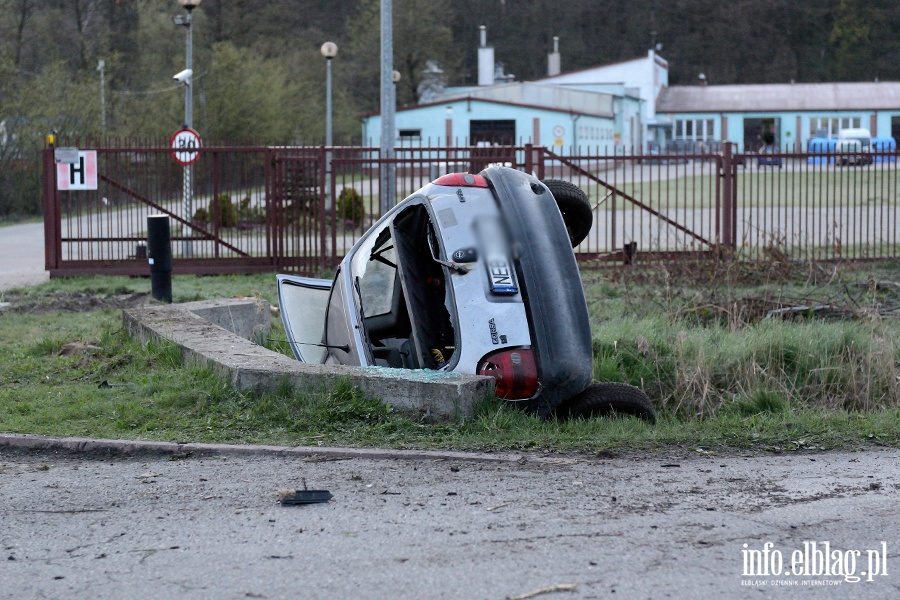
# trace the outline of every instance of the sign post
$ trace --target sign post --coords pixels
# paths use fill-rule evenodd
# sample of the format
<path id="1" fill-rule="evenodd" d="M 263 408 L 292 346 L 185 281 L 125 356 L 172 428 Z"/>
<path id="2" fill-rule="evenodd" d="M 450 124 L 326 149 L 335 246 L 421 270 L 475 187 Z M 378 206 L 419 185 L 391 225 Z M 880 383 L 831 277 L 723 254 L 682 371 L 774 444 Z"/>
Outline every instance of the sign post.
<path id="1" fill-rule="evenodd" d="M 192 165 L 199 157 L 201 145 L 201 139 L 199 133 L 188 127 L 184 127 L 173 134 L 170 140 L 171 156 L 180 164 L 184 166 L 183 181 L 183 217 L 185 221 L 190 222 L 193 216 L 192 202 L 193 188 Z M 182 252 L 184 258 L 192 257 L 192 242 L 188 239 L 184 239 L 182 245 Z M 185 230 L 184 237 L 188 236 L 189 232 Z"/>

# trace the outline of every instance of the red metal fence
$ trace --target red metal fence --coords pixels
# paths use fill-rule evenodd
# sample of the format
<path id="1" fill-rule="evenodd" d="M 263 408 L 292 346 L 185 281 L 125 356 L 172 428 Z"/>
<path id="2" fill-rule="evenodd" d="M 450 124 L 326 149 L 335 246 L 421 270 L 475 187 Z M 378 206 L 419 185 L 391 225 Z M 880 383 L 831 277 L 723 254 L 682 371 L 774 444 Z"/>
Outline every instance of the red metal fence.
<path id="1" fill-rule="evenodd" d="M 767 154 L 733 154 L 727 144 L 717 153 L 677 154 L 604 154 L 525 145 L 512 147 L 396 148 L 394 159 L 381 159 L 376 147 L 205 147 L 189 170 L 175 162 L 168 148 L 97 148 L 97 190 L 59 191 L 52 148 L 43 152 L 46 264 L 51 276 L 96 273 L 146 275 L 146 217 L 151 214 L 169 214 L 173 233 L 173 271 L 179 273 L 287 271 L 314 274 L 333 267 L 359 236 L 379 217 L 379 166 L 386 162 L 394 167 L 398 201 L 440 174 L 457 171 L 478 172 L 489 164 L 504 164 L 547 178 L 567 179 L 586 191 L 594 208 L 594 228 L 575 252 L 584 266 L 726 251 L 751 258 L 773 249 L 799 260 L 880 259 L 900 257 L 897 235 L 898 199 L 897 153 L 871 153 L 843 165 L 847 155 L 798 152 Z"/>

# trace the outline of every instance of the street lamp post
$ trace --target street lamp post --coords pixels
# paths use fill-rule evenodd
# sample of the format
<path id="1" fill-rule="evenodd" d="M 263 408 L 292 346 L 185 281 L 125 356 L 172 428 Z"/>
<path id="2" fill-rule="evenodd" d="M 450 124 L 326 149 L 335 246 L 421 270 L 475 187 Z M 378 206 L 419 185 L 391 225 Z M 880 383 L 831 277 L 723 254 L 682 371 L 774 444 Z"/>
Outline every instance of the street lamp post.
<path id="1" fill-rule="evenodd" d="M 323 44 L 320 49 L 322 54 L 326 60 L 326 132 L 325 136 L 326 156 L 325 173 L 326 177 L 325 190 L 325 209 L 331 209 L 331 148 L 333 144 L 332 123 L 332 59 L 338 54 L 338 46 L 333 42 L 328 41 Z"/>
<path id="2" fill-rule="evenodd" d="M 325 142 L 326 146 L 332 146 L 333 141 L 332 138 L 332 67 L 331 62 L 338 52 L 338 46 L 333 42 L 328 41 L 321 46 L 321 53 L 326 59 L 326 137 Z"/>
<path id="3" fill-rule="evenodd" d="M 105 137 L 107 130 L 105 94 L 105 61 L 101 59 L 98 63 L 97 70 L 100 74 L 100 91 L 101 113 L 102 132 Z"/>
<path id="4" fill-rule="evenodd" d="M 192 47 L 192 11 L 200 4 L 202 0 L 178 0 L 179 4 L 186 10 L 186 16 L 178 15 L 173 19 L 175 24 L 186 27 L 186 76 L 183 82 L 185 86 L 185 111 L 184 126 L 192 129 L 192 76 L 193 72 Z M 183 218 L 189 222 L 193 216 L 192 204 L 193 186 L 192 165 L 185 165 L 183 177 Z M 192 244 L 189 239 L 185 239 L 182 246 L 183 250 L 183 256 L 187 258 L 192 255 Z M 184 232 L 185 236 L 189 232 Z"/>
<path id="5" fill-rule="evenodd" d="M 178 0 L 179 4 L 186 9 L 186 16 L 179 15 L 174 18 L 175 24 L 186 28 L 186 70 L 193 73 L 192 56 L 192 11 L 201 4 L 201 0 Z M 185 83 L 185 126 L 192 128 L 192 87 L 190 77 Z"/>

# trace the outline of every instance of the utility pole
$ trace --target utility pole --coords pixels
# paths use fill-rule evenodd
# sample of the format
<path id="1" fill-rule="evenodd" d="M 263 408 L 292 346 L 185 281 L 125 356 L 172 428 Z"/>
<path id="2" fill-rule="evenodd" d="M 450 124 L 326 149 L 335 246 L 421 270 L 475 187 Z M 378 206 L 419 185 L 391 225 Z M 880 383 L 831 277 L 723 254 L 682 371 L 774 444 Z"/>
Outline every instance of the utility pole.
<path id="1" fill-rule="evenodd" d="M 379 182 L 379 206 L 381 215 L 385 214 L 395 203 L 396 175 L 395 165 L 391 162 L 394 157 L 394 122 L 395 110 L 392 56 L 392 0 L 381 0 L 381 77 L 380 81 L 381 103 L 381 131 L 380 152 L 381 164 Z"/>

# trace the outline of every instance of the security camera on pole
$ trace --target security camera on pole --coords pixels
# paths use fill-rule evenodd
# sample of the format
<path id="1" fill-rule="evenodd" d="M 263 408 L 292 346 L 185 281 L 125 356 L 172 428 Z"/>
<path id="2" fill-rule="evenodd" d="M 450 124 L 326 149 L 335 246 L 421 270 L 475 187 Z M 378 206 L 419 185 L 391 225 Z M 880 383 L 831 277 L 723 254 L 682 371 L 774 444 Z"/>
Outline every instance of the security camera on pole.
<path id="1" fill-rule="evenodd" d="M 186 27 L 186 69 L 172 77 L 185 85 L 185 116 L 182 130 L 175 133 L 172 138 L 172 144 L 185 143 L 179 148 L 183 150 L 187 148 L 190 141 L 195 138 L 198 149 L 200 142 L 199 134 L 192 129 L 192 80 L 193 76 L 192 53 L 192 10 L 201 4 L 201 0 L 178 0 L 179 4 L 186 9 L 186 15 L 178 15 L 173 18 L 175 25 Z M 192 164 L 197 157 L 199 153 L 195 151 L 191 153 L 185 152 L 174 152 L 179 149 L 172 145 L 173 154 L 178 162 L 184 165 L 183 188 L 183 217 L 186 221 L 190 221 L 193 215 L 192 202 L 193 189 Z M 192 257 L 192 242 L 186 238 L 183 242 L 183 258 Z M 179 160 L 180 155 L 190 158 L 187 160 Z"/>

